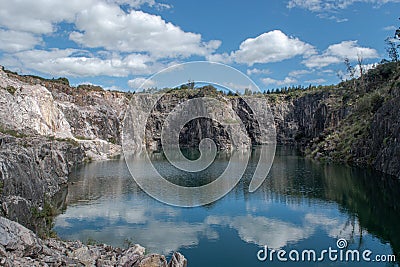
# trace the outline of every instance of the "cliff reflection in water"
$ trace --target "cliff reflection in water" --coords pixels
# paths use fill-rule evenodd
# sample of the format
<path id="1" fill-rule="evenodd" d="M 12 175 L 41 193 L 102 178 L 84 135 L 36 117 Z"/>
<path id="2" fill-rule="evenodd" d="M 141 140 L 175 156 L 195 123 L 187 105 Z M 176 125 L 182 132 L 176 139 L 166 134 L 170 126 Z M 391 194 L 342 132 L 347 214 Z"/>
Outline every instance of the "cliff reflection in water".
<path id="1" fill-rule="evenodd" d="M 121 246 L 127 241 L 141 244 L 151 252 L 168 253 L 175 250 L 181 250 L 192 261 L 193 267 L 201 262 L 201 255 L 212 253 L 225 259 L 223 250 L 224 246 L 230 247 L 232 266 L 251 263 L 257 265 L 255 253 L 260 246 L 267 245 L 271 248 L 298 247 L 325 249 L 329 246 L 334 246 L 337 238 L 346 238 L 353 249 L 370 249 L 375 253 L 390 254 L 395 252 L 397 259 L 400 258 L 400 227 L 398 223 L 400 182 L 368 170 L 339 165 L 318 163 L 298 156 L 294 149 L 281 147 L 277 152 L 271 171 L 267 179 L 255 193 L 248 193 L 248 186 L 257 163 L 257 148 L 253 153 L 244 177 L 234 189 L 222 199 L 209 205 L 190 209 L 167 206 L 149 197 L 138 187 L 130 176 L 123 159 L 103 162 L 94 162 L 78 168 L 72 175 L 66 198 L 67 210 L 56 218 L 55 230 L 62 238 L 86 240 L 93 239 L 97 241 Z M 227 160 L 226 155 L 221 155 L 217 160 L 215 169 L 210 171 L 209 176 L 220 173 Z M 165 168 L 170 172 L 168 165 L 161 155 L 155 155 L 154 159 L 159 168 Z M 184 179 L 185 175 L 177 173 L 176 179 Z M 235 250 L 243 256 L 234 256 Z"/>

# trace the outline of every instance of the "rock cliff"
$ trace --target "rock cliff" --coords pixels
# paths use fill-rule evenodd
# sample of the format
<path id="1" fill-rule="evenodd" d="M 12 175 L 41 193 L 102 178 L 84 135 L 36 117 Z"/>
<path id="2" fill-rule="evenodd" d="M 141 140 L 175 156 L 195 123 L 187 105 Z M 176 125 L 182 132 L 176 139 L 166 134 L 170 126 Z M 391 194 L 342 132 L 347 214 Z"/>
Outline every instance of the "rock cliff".
<path id="1" fill-rule="evenodd" d="M 129 94 L 120 92 L 112 92 L 104 90 L 96 86 L 86 85 L 71 87 L 64 79 L 48 80 L 33 76 L 22 76 L 1 69 L 0 74 L 0 129 L 7 133 L 14 132 L 32 136 L 37 135 L 58 138 L 68 138 L 78 142 L 89 159 L 106 159 L 114 154 L 119 153 L 122 127 L 122 122 L 129 99 Z"/>
<path id="2" fill-rule="evenodd" d="M 120 153 L 121 149 L 120 143 L 121 139 L 122 122 L 129 99 L 126 93 L 106 91 L 95 86 L 87 86 L 70 87 L 66 79 L 48 80 L 33 76 L 21 76 L 1 68 L 0 73 L 0 199 L 1 204 L 0 215 L 18 221 L 38 233 L 42 229 L 47 230 L 50 226 L 46 221 L 53 213 L 49 202 L 66 182 L 70 171 L 73 166 L 87 160 L 95 160 L 106 159 Z"/>
<path id="3" fill-rule="evenodd" d="M 379 65 L 374 69 L 370 70 L 364 77 L 352 81 L 344 82 L 326 91 L 327 96 L 324 100 L 320 101 L 318 96 L 319 92 L 308 91 L 295 98 L 299 101 L 307 97 L 313 99 L 314 103 L 320 102 L 316 107 L 307 103 L 314 120 L 302 115 L 296 121 L 300 126 L 303 119 L 310 126 L 314 134 L 310 134 L 310 131 L 304 130 L 300 132 L 302 147 L 306 155 L 315 158 L 324 160 L 345 162 L 362 166 L 369 166 L 375 169 L 400 178 L 400 104 L 400 64 L 393 62 Z"/>
<path id="4" fill-rule="evenodd" d="M 39 233 L 51 227 L 46 220 L 46 216 L 53 215 L 44 213 L 49 211 L 47 206 L 50 201 L 67 181 L 69 172 L 75 164 L 82 161 L 84 154 L 81 148 L 71 141 L 51 140 L 41 137 L 18 138 L 0 133 L 0 172 L 1 190 L 0 200 L 1 204 L 0 211 L 0 215 L 5 216 L 13 220 L 17 221 Z"/>

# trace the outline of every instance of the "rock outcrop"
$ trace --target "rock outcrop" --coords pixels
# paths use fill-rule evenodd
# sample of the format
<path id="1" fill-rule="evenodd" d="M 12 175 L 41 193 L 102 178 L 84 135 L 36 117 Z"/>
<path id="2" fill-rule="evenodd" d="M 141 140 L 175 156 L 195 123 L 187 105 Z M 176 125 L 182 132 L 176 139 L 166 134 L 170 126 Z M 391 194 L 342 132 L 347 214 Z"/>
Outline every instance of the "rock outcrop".
<path id="1" fill-rule="evenodd" d="M 99 266 L 148 267 L 187 267 L 187 261 L 183 255 L 177 252 L 174 253 L 169 263 L 163 255 L 153 254 L 145 254 L 145 249 L 139 245 L 134 245 L 126 249 L 116 248 L 104 244 L 92 245 L 85 245 L 78 241 L 69 241 L 67 242 L 52 238 L 44 240 L 40 239 L 31 231 L 17 223 L 0 216 L 0 265 L 7 267 L 46 266 Z"/>
<path id="2" fill-rule="evenodd" d="M 46 227 L 46 220 L 44 212 L 45 206 L 49 204 L 48 202 L 59 191 L 61 187 L 67 183 L 68 175 L 72 167 L 83 160 L 84 154 L 81 148 L 75 143 L 71 141 L 51 140 L 41 137 L 18 138 L 0 133 L 0 174 L 1 190 L 0 199 L 1 205 L 0 210 L 0 214 L 9 218 L 17 221 L 30 228 L 39 232 Z"/>
<path id="3" fill-rule="evenodd" d="M 400 63 L 392 62 L 380 65 L 368 72 L 365 76 L 354 81 L 344 82 L 326 91 L 329 96 L 320 102 L 321 109 L 317 108 L 312 109 L 313 105 L 306 105 L 302 110 L 309 106 L 317 123 L 313 125 L 312 121 L 303 116 L 299 117 L 311 126 L 315 134 L 311 134 L 308 130 L 301 131 L 302 142 L 302 148 L 308 156 L 318 159 L 343 162 L 363 166 L 370 166 L 377 170 L 400 178 L 400 118 Z M 299 97 L 297 101 L 306 97 L 313 98 L 318 101 L 318 92 L 309 91 Z"/>
<path id="4" fill-rule="evenodd" d="M 128 150 L 135 150 L 145 146 L 151 150 L 160 150 L 162 146 L 162 132 L 174 125 L 172 129 L 181 129 L 176 138 L 169 135 L 163 140 L 175 138 L 180 147 L 198 147 L 201 140 L 208 138 L 212 139 L 218 150 L 225 150 L 242 148 L 250 146 L 275 142 L 276 135 L 273 115 L 270 110 L 267 101 L 264 97 L 228 97 L 216 92 L 211 93 L 201 88 L 175 92 L 176 90 L 163 94 L 137 94 L 132 98 L 125 122 L 124 133 L 125 145 L 129 146 Z"/>
<path id="5" fill-rule="evenodd" d="M 95 86 L 86 85 L 86 86 L 71 87 L 62 80 L 48 80 L 30 76 L 21 76 L 10 72 L 6 72 L 2 69 L 0 73 L 0 129 L 28 135 L 37 135 L 58 138 L 71 138 L 80 144 L 88 159 L 104 159 L 120 153 L 122 123 L 129 100 L 127 93 L 107 91 Z"/>

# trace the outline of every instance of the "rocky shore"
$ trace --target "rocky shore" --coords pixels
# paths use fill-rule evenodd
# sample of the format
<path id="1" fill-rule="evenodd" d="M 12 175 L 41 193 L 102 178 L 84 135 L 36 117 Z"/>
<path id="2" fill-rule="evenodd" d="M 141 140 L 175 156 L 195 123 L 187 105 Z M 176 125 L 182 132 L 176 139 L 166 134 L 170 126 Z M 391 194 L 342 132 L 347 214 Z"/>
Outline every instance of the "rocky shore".
<path id="1" fill-rule="evenodd" d="M 187 261 L 181 253 L 175 252 L 172 256 L 169 263 L 163 255 L 153 254 L 145 254 L 145 249 L 139 245 L 134 245 L 126 249 L 116 248 L 104 244 L 92 245 L 87 245 L 83 244 L 79 241 L 62 241 L 54 238 L 40 239 L 31 231 L 19 224 L 0 216 L 0 266 L 10 267 L 43 266 L 94 266 L 103 267 L 110 266 L 133 267 L 187 267 Z"/>

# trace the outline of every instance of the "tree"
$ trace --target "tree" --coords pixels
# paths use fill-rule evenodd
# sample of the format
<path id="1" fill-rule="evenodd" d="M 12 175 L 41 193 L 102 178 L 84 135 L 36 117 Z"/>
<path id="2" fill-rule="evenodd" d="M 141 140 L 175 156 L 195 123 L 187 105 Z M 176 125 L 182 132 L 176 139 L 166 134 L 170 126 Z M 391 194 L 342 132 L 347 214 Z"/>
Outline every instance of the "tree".
<path id="1" fill-rule="evenodd" d="M 253 93 L 249 88 L 245 88 L 244 95 L 252 95 Z"/>
<path id="2" fill-rule="evenodd" d="M 366 71 L 365 68 L 363 64 L 363 58 L 361 54 L 358 54 L 357 61 L 359 70 L 361 86 L 362 89 L 366 89 L 364 88 L 365 86 L 364 79 L 364 75 Z"/>
<path id="3" fill-rule="evenodd" d="M 399 47 L 399 46 L 394 40 L 394 38 L 389 37 L 385 39 L 386 47 L 386 51 L 388 54 L 388 55 L 392 62 L 398 62 L 399 60 L 399 52 L 397 51 Z"/>
<path id="4" fill-rule="evenodd" d="M 388 54 L 388 55 L 392 62 L 398 62 L 400 59 L 399 51 L 398 51 L 400 48 L 400 27 L 395 31 L 394 36 L 395 37 L 389 37 L 385 39 L 386 47 L 386 51 Z"/>
<path id="5" fill-rule="evenodd" d="M 351 64 L 349 58 L 346 57 L 344 60 L 344 65 L 345 63 L 347 73 L 351 80 L 353 80 L 353 88 L 356 88 L 356 82 L 355 78 L 356 70 Z"/>
<path id="6" fill-rule="evenodd" d="M 190 80 L 189 78 L 187 85 L 188 89 L 194 89 L 195 85 L 195 82 Z"/>
<path id="7" fill-rule="evenodd" d="M 346 67 L 346 70 L 350 78 L 350 79 L 354 79 L 355 77 L 356 70 L 355 69 L 351 64 L 349 58 L 346 57 L 344 60 L 344 63 Z"/>

